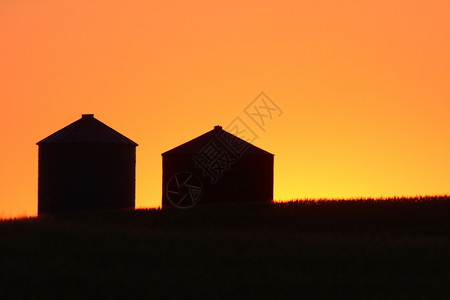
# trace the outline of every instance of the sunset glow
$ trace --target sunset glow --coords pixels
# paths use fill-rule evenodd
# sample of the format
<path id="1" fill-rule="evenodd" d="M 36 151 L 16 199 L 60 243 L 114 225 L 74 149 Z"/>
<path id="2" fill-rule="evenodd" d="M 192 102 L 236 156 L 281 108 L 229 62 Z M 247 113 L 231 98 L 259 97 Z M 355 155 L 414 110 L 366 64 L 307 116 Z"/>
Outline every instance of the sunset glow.
<path id="1" fill-rule="evenodd" d="M 0 136 L 2 143 L 0 162 L 0 218 L 37 214 L 38 141 L 80 118 L 82 114 L 95 114 L 96 118 L 139 144 L 137 148 L 136 207 L 155 207 L 161 205 L 161 154 L 220 125 L 225 127 L 239 116 L 259 135 L 253 144 L 275 155 L 274 199 L 283 201 L 298 198 L 381 197 L 450 194 L 450 1 L 175 1 L 154 3 L 150 1 L 19 1 L 5 0 L 0 5 Z M 243 111 L 262 90 L 279 106 L 283 113 L 268 120 L 263 131 Z"/>

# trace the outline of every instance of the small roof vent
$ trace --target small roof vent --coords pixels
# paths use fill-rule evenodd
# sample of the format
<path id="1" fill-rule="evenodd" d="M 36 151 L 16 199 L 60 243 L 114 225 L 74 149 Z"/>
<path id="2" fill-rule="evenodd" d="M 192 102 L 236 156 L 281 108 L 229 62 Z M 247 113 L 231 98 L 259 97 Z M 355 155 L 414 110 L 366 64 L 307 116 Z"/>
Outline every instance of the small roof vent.
<path id="1" fill-rule="evenodd" d="M 94 116 L 94 114 L 82 114 L 82 118 L 93 118 Z"/>
<path id="2" fill-rule="evenodd" d="M 218 130 L 222 130 L 222 127 L 218 125 L 213 127 L 215 128 L 213 129 Z"/>

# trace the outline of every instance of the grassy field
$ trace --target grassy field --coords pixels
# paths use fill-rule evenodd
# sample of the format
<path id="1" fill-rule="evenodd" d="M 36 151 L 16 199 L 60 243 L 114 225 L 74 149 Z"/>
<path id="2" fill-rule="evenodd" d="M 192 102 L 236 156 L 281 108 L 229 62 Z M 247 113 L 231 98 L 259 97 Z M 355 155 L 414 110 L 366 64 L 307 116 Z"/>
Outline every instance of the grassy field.
<path id="1" fill-rule="evenodd" d="M 383 299 L 450 299 L 450 196 L 409 199 L 342 201 L 302 201 L 285 203 L 222 205 L 205 205 L 182 211 L 173 209 L 71 214 L 5 221 L 0 221 L 0 299 L 49 298 L 77 299 L 82 298 L 163 298 L 168 299 L 197 298 L 240 299 L 249 298 L 300 299 L 304 298 Z"/>

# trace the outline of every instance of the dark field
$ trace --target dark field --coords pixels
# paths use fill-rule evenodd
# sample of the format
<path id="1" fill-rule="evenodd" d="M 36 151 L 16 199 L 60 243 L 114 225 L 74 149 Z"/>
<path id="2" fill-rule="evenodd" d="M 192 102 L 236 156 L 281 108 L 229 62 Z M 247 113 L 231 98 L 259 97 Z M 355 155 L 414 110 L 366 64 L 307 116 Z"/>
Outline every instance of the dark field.
<path id="1" fill-rule="evenodd" d="M 193 209 L 183 211 L 171 209 L 72 214 L 0 222 L 0 299 L 67 298 L 160 298 L 179 299 L 188 298 L 233 299 L 254 298 L 295 299 L 312 298 L 375 299 L 450 299 L 450 196 L 415 199 L 299 202 L 280 204 L 251 204 L 199 206 Z"/>

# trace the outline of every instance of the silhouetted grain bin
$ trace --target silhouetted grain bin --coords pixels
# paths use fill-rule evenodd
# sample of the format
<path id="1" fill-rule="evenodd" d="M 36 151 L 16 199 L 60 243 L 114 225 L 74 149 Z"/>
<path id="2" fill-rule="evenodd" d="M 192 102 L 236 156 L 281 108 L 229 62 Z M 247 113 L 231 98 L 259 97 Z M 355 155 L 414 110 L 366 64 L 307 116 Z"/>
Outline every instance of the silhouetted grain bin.
<path id="1" fill-rule="evenodd" d="M 273 175 L 274 155 L 259 148 L 227 132 L 219 126 L 215 126 L 213 130 L 162 154 L 163 166 L 163 186 L 162 207 L 175 206 L 181 208 L 188 208 L 198 204 L 202 204 L 218 202 L 269 202 L 273 200 Z"/>
<path id="2" fill-rule="evenodd" d="M 52 213 L 109 209 L 135 209 L 135 181 L 136 143 L 94 118 L 94 114 L 83 114 L 82 118 L 51 135 L 37 143 L 39 147 L 38 211 L 39 215 Z"/>

